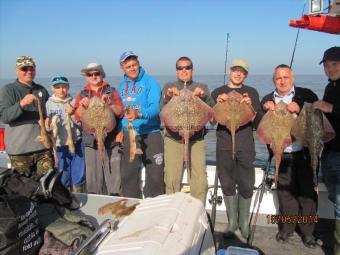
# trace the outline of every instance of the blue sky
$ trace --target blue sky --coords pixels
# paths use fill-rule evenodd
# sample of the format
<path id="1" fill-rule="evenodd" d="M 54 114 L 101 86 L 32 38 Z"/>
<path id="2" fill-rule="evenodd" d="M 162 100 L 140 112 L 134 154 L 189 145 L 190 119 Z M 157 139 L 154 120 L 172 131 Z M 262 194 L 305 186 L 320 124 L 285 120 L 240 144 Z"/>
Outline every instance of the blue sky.
<path id="1" fill-rule="evenodd" d="M 119 56 L 124 50 L 132 50 L 139 55 L 141 63 L 149 73 L 156 75 L 164 75 L 174 74 L 174 64 L 177 58 L 184 55 L 189 56 L 194 62 L 195 74 L 223 74 L 225 57 L 226 35 L 230 34 L 228 62 L 237 57 L 246 58 L 250 64 L 250 72 L 254 74 L 271 74 L 273 69 L 277 64 L 290 62 L 297 30 L 288 26 L 289 19 L 299 19 L 305 0 L 226 0 L 222 1 L 186 0 L 177 1 L 135 0 L 116 1 L 106 0 L 0 0 L 0 78 L 8 78 L 15 77 L 15 58 L 20 55 L 30 55 L 36 60 L 38 77 L 50 77 L 56 73 L 62 73 L 68 76 L 79 76 L 81 68 L 91 62 L 102 63 L 107 75 L 120 75 Z M 325 49 L 340 44 L 340 36 L 305 30 L 301 30 L 293 67 L 296 74 L 323 74 L 323 68 L 318 64 Z"/>

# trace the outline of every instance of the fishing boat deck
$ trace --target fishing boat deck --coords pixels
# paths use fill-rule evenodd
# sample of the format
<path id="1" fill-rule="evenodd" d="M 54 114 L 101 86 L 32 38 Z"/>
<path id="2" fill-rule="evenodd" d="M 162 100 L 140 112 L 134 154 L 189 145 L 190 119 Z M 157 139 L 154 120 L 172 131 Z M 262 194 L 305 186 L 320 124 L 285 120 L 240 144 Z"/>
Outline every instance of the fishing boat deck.
<path id="1" fill-rule="evenodd" d="M 223 234 L 227 228 L 227 224 L 219 223 L 216 224 L 215 229 L 214 236 L 216 244 L 216 250 L 225 249 L 230 246 L 235 246 L 239 247 L 256 249 L 260 254 L 273 255 L 293 254 L 304 255 L 332 255 L 333 253 L 332 245 L 334 242 L 333 232 L 334 228 L 334 221 L 327 219 L 320 219 L 316 225 L 315 236 L 322 241 L 323 245 L 322 246 L 318 246 L 314 249 L 308 248 L 304 246 L 299 235 L 296 233 L 284 244 L 276 242 L 275 236 L 278 230 L 276 225 L 265 226 L 261 225 L 257 226 L 252 247 L 243 242 L 237 237 L 230 239 L 223 238 Z"/>

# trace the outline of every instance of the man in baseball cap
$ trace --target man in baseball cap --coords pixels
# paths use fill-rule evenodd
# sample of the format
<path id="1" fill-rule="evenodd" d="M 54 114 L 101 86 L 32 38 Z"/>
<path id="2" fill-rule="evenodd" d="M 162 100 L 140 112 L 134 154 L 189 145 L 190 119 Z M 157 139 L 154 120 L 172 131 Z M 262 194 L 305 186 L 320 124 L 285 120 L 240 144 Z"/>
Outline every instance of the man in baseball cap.
<path id="1" fill-rule="evenodd" d="M 333 127 L 336 134 L 335 138 L 325 143 L 321 159 L 323 178 L 329 193 L 329 198 L 335 207 L 335 226 L 334 235 L 335 239 L 334 250 L 334 254 L 340 254 L 340 203 L 339 199 L 340 195 L 340 188 L 339 190 L 340 183 L 339 179 L 340 173 L 340 120 L 340 74 L 340 47 L 336 46 L 326 50 L 320 64 L 323 63 L 325 73 L 329 80 L 329 82 L 325 89 L 323 100 L 316 101 L 313 105 L 313 109 L 320 109 L 326 116 Z"/>
<path id="2" fill-rule="evenodd" d="M 16 60 L 16 68 L 17 80 L 2 87 L 0 91 L 0 119 L 4 124 L 10 124 L 6 126 L 6 135 L 5 139 L 6 149 L 11 161 L 11 168 L 21 174 L 37 180 L 42 176 L 47 173 L 49 169 L 53 169 L 53 161 L 51 155 L 50 150 L 46 144 L 42 142 L 42 137 L 40 136 L 39 113 L 37 101 L 39 101 L 44 111 L 46 101 L 49 96 L 47 90 L 42 86 L 33 81 L 36 74 L 36 66 L 34 60 L 28 56 L 19 56 Z"/>

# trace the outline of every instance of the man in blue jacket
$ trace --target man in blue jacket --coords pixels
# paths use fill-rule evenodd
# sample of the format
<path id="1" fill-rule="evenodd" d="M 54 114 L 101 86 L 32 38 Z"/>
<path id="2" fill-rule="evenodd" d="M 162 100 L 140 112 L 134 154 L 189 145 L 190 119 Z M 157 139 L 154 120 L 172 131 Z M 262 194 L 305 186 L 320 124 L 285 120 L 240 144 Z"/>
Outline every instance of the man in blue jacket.
<path id="1" fill-rule="evenodd" d="M 123 131 L 124 131 L 123 154 L 121 164 L 121 174 L 122 196 L 131 197 L 142 198 L 140 174 L 141 162 L 145 167 L 145 184 L 143 192 L 145 197 L 153 197 L 164 193 L 164 168 L 163 157 L 164 145 L 160 130 L 160 120 L 159 116 L 160 108 L 161 88 L 157 81 L 152 77 L 146 74 L 145 70 L 141 67 L 138 60 L 138 56 L 131 51 L 127 51 L 122 54 L 120 58 L 120 67 L 125 74 L 119 86 L 118 90 L 123 102 L 125 111 L 125 115 L 122 121 Z"/>

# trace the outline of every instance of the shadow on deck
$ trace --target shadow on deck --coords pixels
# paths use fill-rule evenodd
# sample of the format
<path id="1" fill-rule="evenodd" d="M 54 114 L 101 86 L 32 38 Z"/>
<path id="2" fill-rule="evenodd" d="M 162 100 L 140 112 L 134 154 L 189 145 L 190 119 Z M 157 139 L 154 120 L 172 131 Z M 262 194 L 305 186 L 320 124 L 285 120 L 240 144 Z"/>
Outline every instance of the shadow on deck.
<path id="1" fill-rule="evenodd" d="M 311 249 L 304 246 L 299 235 L 295 232 L 293 237 L 290 237 L 287 243 L 281 244 L 276 241 L 275 236 L 278 230 L 275 226 L 266 227 L 264 226 L 257 226 L 252 247 L 243 242 L 237 237 L 230 239 L 225 239 L 222 234 L 227 228 L 227 224 L 218 223 L 215 227 L 214 237 L 216 242 L 216 250 L 223 249 L 227 249 L 228 246 L 236 246 L 244 248 L 249 248 L 256 249 L 260 254 L 271 255 L 295 254 L 302 255 L 333 255 L 333 249 L 334 239 L 333 235 L 334 227 L 334 220 L 326 219 L 319 219 L 319 221 L 316 225 L 314 235 L 323 242 L 322 246 L 318 246 L 314 249 Z"/>

